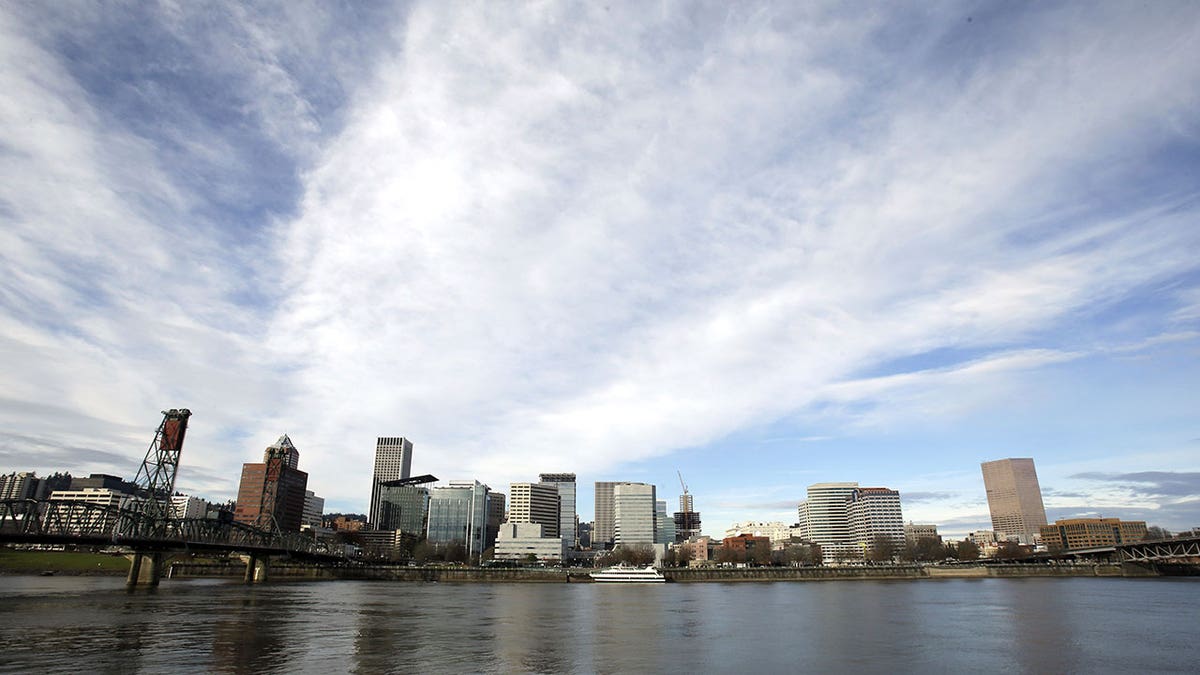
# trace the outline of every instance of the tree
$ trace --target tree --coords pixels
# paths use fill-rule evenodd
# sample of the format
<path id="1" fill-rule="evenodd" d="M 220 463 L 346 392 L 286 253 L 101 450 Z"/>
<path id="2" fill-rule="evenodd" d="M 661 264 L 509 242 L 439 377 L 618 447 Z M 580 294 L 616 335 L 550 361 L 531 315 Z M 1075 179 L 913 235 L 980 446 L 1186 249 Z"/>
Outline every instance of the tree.
<path id="1" fill-rule="evenodd" d="M 752 559 L 757 565 L 767 565 L 771 564 L 772 558 L 772 552 L 770 546 L 756 546 L 753 550 L 749 552 Z"/>
<path id="2" fill-rule="evenodd" d="M 884 562 L 891 561 L 895 553 L 895 545 L 889 538 L 876 534 L 872 538 L 871 544 L 865 553 L 867 560 L 874 562 Z"/>
<path id="3" fill-rule="evenodd" d="M 1146 534 L 1143 540 L 1151 540 L 1168 539 L 1172 536 L 1170 532 L 1159 526 L 1149 526 L 1146 530 Z"/>
<path id="4" fill-rule="evenodd" d="M 70 485 L 72 481 L 72 475 L 68 472 L 56 472 L 42 480 L 45 486 L 47 498 L 54 491 L 66 490 L 70 489 Z"/>
<path id="5" fill-rule="evenodd" d="M 737 551 L 733 549 L 722 546 L 716 550 L 716 561 L 723 564 L 731 564 L 740 563 L 745 561 L 745 555 L 743 551 Z"/>
<path id="6" fill-rule="evenodd" d="M 958 543 L 955 553 L 955 557 L 961 561 L 977 560 L 981 554 L 979 548 L 972 540 L 966 539 Z"/>
<path id="7" fill-rule="evenodd" d="M 996 559 L 1009 560 L 1023 558 L 1029 555 L 1028 551 L 1022 546 L 1016 542 L 1008 541 L 1000 543 L 994 556 Z"/>
<path id="8" fill-rule="evenodd" d="M 621 549 L 627 552 L 628 565 L 643 566 L 651 565 L 655 562 L 656 556 L 653 546 L 646 544 L 634 544 Z"/>
<path id="9" fill-rule="evenodd" d="M 691 546 L 681 546 L 675 548 L 675 560 L 678 567 L 687 567 L 693 557 Z"/>
<path id="10" fill-rule="evenodd" d="M 444 550 L 444 560 L 447 562 L 455 562 L 464 563 L 468 561 L 467 549 L 461 541 L 453 541 L 445 545 Z"/>
<path id="11" fill-rule="evenodd" d="M 926 537 L 918 540 L 914 548 L 914 554 L 913 559 L 919 561 L 930 562 L 940 560 L 947 557 L 945 545 L 941 542 L 939 538 Z"/>
<path id="12" fill-rule="evenodd" d="M 818 566 L 823 565 L 824 559 L 824 553 L 821 545 L 816 543 L 808 544 L 806 558 L 805 562 L 809 564 Z"/>
<path id="13" fill-rule="evenodd" d="M 419 564 L 424 564 L 435 556 L 435 547 L 426 540 L 422 540 L 415 545 L 412 552 L 412 559 Z"/>

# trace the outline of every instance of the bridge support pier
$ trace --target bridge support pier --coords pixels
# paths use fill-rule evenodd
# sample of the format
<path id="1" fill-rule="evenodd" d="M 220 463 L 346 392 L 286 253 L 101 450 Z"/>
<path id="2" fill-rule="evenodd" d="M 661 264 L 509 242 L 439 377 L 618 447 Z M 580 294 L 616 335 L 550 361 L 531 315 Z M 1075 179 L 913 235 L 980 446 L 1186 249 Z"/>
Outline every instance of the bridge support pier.
<path id="1" fill-rule="evenodd" d="M 268 581 L 269 569 L 269 556 L 261 554 L 249 554 L 241 557 L 246 561 L 246 568 L 244 576 L 244 583 L 249 584 L 262 583 Z"/>
<path id="2" fill-rule="evenodd" d="M 132 589 L 139 585 L 145 585 L 152 588 L 157 587 L 162 575 L 164 559 L 164 554 L 160 552 L 136 552 L 128 556 L 131 562 L 126 581 L 127 587 Z"/>

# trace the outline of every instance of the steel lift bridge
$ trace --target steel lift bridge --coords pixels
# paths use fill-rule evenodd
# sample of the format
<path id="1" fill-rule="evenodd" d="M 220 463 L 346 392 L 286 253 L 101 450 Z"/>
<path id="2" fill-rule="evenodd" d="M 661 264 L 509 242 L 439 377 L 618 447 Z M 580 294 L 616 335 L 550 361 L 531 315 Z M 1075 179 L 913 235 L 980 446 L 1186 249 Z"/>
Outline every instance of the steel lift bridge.
<path id="1" fill-rule="evenodd" d="M 128 550 L 131 562 L 127 582 L 131 588 L 140 584 L 156 585 L 162 576 L 164 562 L 173 554 L 192 552 L 242 553 L 247 565 L 246 582 L 265 581 L 268 561 L 272 556 L 327 563 L 343 562 L 345 558 L 334 549 L 303 534 L 280 531 L 273 518 L 261 520 L 259 528 L 227 520 L 203 518 L 173 518 L 170 508 L 190 413 L 189 409 L 172 409 L 165 412 L 135 479 L 138 494 L 116 506 L 61 500 L 0 500 L 0 543 L 99 546 L 117 546 Z"/>

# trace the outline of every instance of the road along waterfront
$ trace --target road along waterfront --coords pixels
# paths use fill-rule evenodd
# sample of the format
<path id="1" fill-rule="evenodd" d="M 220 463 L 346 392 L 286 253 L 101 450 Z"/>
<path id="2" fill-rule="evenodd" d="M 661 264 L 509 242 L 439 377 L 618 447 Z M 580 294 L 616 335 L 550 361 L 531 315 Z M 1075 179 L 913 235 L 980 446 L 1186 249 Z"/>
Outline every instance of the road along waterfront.
<path id="1" fill-rule="evenodd" d="M 127 592 L 119 577 L 6 577 L 0 579 L 0 670 L 7 672 L 616 672 L 1038 672 L 1193 672 L 1200 655 L 1194 614 L 1200 595 L 1200 578 L 1000 578 L 946 579 L 924 583 L 885 580 L 835 581 L 824 583 L 686 583 L 633 586 L 591 584 L 311 582 L 246 585 L 228 580 L 167 580 L 155 591 Z"/>

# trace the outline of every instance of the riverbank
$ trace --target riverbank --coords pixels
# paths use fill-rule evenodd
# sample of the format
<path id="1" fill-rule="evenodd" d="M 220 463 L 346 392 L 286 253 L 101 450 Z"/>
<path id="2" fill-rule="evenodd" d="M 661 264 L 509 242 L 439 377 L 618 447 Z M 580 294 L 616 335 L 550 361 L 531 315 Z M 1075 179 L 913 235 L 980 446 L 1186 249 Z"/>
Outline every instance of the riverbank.
<path id="1" fill-rule="evenodd" d="M 1156 570 L 1129 564 L 1109 563 L 1058 565 L 993 564 L 938 566 L 894 565 L 858 567 L 823 567 L 691 568 L 662 570 L 668 581 L 680 583 L 719 582 L 816 581 L 869 579 L 880 580 L 913 580 L 962 578 L 1079 577 L 1148 577 L 1161 576 Z M 360 565 L 336 567 L 324 567 L 273 562 L 269 570 L 270 580 L 369 580 L 419 582 L 480 582 L 591 583 L 590 569 L 528 568 L 414 567 L 391 565 Z M 176 563 L 169 566 L 169 578 L 236 578 L 244 575 L 245 566 L 237 564 Z"/>
<path id="2" fill-rule="evenodd" d="M 128 572 L 129 562 L 125 557 L 98 553 L 63 551 L 22 551 L 0 548 L 0 575 L 34 575 L 49 574 L 69 576 L 123 576 Z"/>

